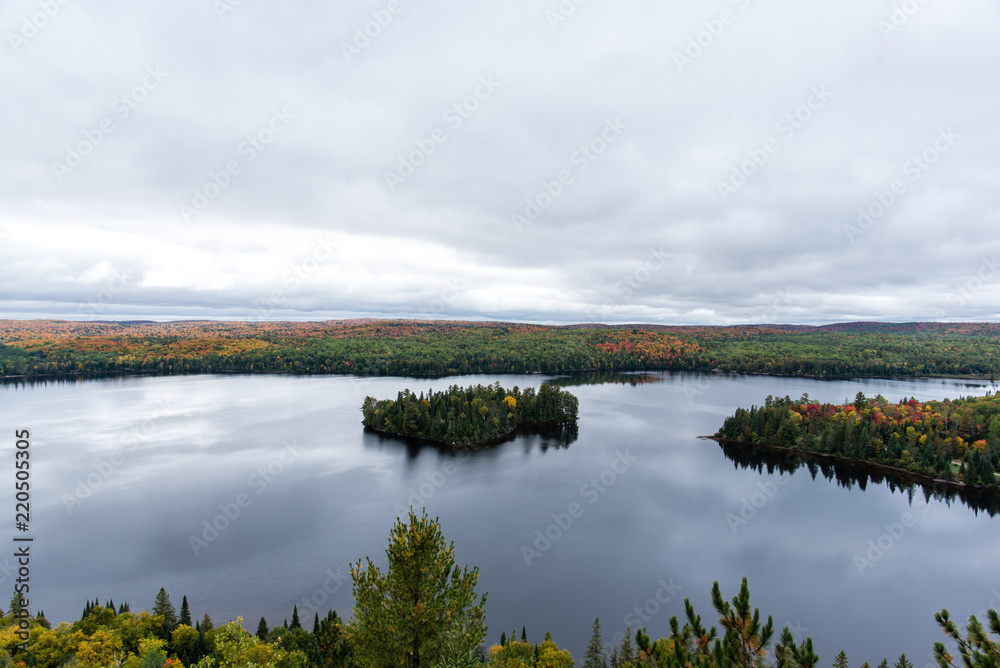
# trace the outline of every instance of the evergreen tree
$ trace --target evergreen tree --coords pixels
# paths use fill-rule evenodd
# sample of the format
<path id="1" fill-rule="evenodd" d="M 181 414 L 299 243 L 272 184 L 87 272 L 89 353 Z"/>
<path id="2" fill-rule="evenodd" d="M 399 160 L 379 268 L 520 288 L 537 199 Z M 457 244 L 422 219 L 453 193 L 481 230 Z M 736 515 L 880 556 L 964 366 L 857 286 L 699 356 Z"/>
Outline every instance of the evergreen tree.
<path id="1" fill-rule="evenodd" d="M 190 613 L 187 599 L 185 594 L 182 600 L 182 604 L 179 618 L 178 623 L 181 625 L 192 626 L 192 621 Z"/>
<path id="2" fill-rule="evenodd" d="M 522 626 L 521 642 L 527 642 L 526 631 L 526 626 Z"/>
<path id="3" fill-rule="evenodd" d="M 290 628 L 293 629 L 301 629 L 302 627 L 300 622 L 296 603 L 293 607 L 293 613 L 292 620 Z"/>
<path id="4" fill-rule="evenodd" d="M 835 659 L 833 664 L 834 668 L 849 668 L 848 658 L 845 652 L 841 650 Z"/>
<path id="5" fill-rule="evenodd" d="M 259 621 L 256 633 L 257 637 L 263 641 L 267 641 L 266 640 L 269 630 L 267 623 L 264 617 L 262 616 Z"/>
<path id="6" fill-rule="evenodd" d="M 623 639 L 619 648 L 616 648 L 618 664 L 617 668 L 631 668 L 634 666 L 636 659 L 632 642 L 632 636 L 631 629 L 627 628 Z"/>
<path id="7" fill-rule="evenodd" d="M 584 668 L 607 668 L 607 663 L 603 648 L 603 642 L 601 636 L 601 628 L 599 618 L 595 618 L 592 630 L 592 635 L 585 652 L 585 657 Z"/>
<path id="8" fill-rule="evenodd" d="M 208 613 L 205 613 L 201 622 L 200 629 L 202 631 L 207 632 L 214 629 L 214 624 Z"/>
<path id="9" fill-rule="evenodd" d="M 314 618 L 313 635 L 319 635 L 320 631 L 320 620 L 317 611 Z"/>
<path id="10" fill-rule="evenodd" d="M 895 664 L 894 663 L 895 668 L 913 668 L 913 664 L 907 660 L 905 653 L 903 653 L 899 658 Z"/>
<path id="11" fill-rule="evenodd" d="M 178 621 L 176 611 L 165 589 L 161 587 L 156 597 L 153 608 L 152 615 L 162 615 L 164 619 L 160 637 L 169 640 L 170 634 L 178 625 Z"/>
<path id="12" fill-rule="evenodd" d="M 355 605 L 351 628 L 355 641 L 356 661 L 362 665 L 405 665 L 410 668 L 430 667 L 444 658 L 446 649 L 453 653 L 466 654 L 476 648 L 486 635 L 484 615 L 485 594 L 477 601 L 475 587 L 478 581 L 478 568 L 460 568 L 454 562 L 454 544 L 446 544 L 438 520 L 417 516 L 411 507 L 407 524 L 399 518 L 391 532 L 387 554 L 388 568 L 384 575 L 369 558 L 364 569 L 359 561 L 351 567 Z"/>
<path id="13" fill-rule="evenodd" d="M 500 645 L 504 648 L 507 644 L 506 634 L 505 631 L 502 631 L 500 639 Z"/>

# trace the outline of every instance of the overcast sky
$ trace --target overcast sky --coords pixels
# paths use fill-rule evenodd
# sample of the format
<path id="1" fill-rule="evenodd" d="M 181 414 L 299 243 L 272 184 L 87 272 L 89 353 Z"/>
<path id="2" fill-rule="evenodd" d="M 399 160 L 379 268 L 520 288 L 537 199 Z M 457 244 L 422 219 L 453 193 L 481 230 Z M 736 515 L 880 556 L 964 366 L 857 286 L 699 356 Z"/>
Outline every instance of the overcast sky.
<path id="1" fill-rule="evenodd" d="M 1000 7 L 995 0 L 844 0 L 832 4 L 782 0 L 714 0 L 698 3 L 591 0 L 264 2 L 260 0 L 176 0 L 166 3 L 59 0 L 8 0 L 0 5 L 0 286 L 0 317 L 288 319 L 389 316 L 569 322 L 643 322 L 672 324 L 821 323 L 854 320 L 997 320 L 1000 316 Z"/>

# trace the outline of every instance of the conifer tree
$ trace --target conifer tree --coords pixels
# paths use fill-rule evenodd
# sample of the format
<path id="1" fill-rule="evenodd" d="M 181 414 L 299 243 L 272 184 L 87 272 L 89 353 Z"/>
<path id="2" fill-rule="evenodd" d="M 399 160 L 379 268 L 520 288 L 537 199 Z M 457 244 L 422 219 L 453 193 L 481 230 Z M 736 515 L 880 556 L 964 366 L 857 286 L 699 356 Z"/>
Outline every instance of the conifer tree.
<path id="1" fill-rule="evenodd" d="M 314 618 L 313 635 L 319 635 L 320 631 L 320 621 L 318 616 L 318 612 L 316 612 Z"/>
<path id="2" fill-rule="evenodd" d="M 293 629 L 301 629 L 302 627 L 300 622 L 296 603 L 293 607 L 293 613 L 292 620 L 290 628 Z"/>
<path id="3" fill-rule="evenodd" d="M 262 641 L 266 641 L 267 636 L 269 629 L 266 621 L 264 617 L 262 616 L 259 621 L 256 633 L 257 637 L 261 639 Z"/>
<path id="4" fill-rule="evenodd" d="M 454 544 L 446 544 L 438 519 L 430 520 L 425 512 L 419 518 L 411 508 L 406 524 L 399 518 L 391 531 L 387 554 L 388 568 L 384 574 L 369 558 L 365 568 L 359 561 L 351 567 L 355 605 L 350 627 L 355 641 L 356 661 L 362 665 L 404 665 L 409 668 L 431 667 L 443 658 L 446 651 L 465 654 L 477 647 L 486 635 L 484 594 L 477 602 L 478 567 L 462 568 L 455 565 Z"/>
<path id="5" fill-rule="evenodd" d="M 176 627 L 178 623 L 176 611 L 165 589 L 161 587 L 156 597 L 153 608 L 152 615 L 162 615 L 164 618 L 163 625 L 161 629 L 161 637 L 165 639 L 169 639 L 171 633 Z"/>
<path id="6" fill-rule="evenodd" d="M 833 664 L 834 668 L 849 668 L 848 658 L 845 652 L 841 650 L 835 659 Z"/>
<path id="7" fill-rule="evenodd" d="M 185 594 L 182 600 L 182 604 L 179 618 L 178 623 L 181 625 L 192 626 L 192 621 L 190 613 L 187 599 Z"/>
<path id="8" fill-rule="evenodd" d="M 603 642 L 601 636 L 601 626 L 598 618 L 595 619 L 592 629 L 592 635 L 588 645 L 585 651 L 585 657 L 584 668 L 607 668 L 607 663 L 603 648 Z"/>
<path id="9" fill-rule="evenodd" d="M 501 647 L 505 647 L 507 644 L 506 634 L 505 631 L 502 631 L 500 639 L 500 643 Z"/>
<path id="10" fill-rule="evenodd" d="M 526 626 L 522 626 L 521 642 L 527 642 L 526 631 Z"/>
<path id="11" fill-rule="evenodd" d="M 905 653 L 903 653 L 899 658 L 895 664 L 894 663 L 895 668 L 913 668 L 913 664 L 907 660 Z"/>

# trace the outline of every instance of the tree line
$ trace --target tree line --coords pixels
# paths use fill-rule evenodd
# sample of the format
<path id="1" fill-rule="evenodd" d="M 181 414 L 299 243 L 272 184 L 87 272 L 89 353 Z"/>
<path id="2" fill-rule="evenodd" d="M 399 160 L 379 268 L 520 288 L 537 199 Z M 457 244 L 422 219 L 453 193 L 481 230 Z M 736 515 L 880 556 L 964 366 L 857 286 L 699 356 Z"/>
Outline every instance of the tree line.
<path id="1" fill-rule="evenodd" d="M 378 400 L 368 395 L 362 404 L 363 424 L 367 427 L 393 434 L 424 439 L 452 445 L 482 444 L 507 435 L 523 424 L 572 421 L 578 417 L 578 400 L 573 394 L 547 383 L 542 383 L 537 392 L 531 387 L 521 390 L 516 386 L 508 391 L 498 382 L 489 386 L 478 385 L 466 387 L 450 386 L 447 391 L 416 394 L 407 389 L 398 393 L 396 399 Z"/>
<path id="2" fill-rule="evenodd" d="M 770 445 L 836 455 L 856 460 L 889 466 L 947 482 L 958 482 L 968 486 L 995 488 L 1000 484 L 997 473 L 1000 468 L 1000 396 L 991 394 L 954 400 L 921 402 L 913 398 L 890 404 L 882 395 L 870 399 L 859 391 L 853 403 L 840 405 L 812 402 L 806 393 L 799 399 L 767 397 L 763 406 L 737 409 L 736 413 L 725 420 L 717 436 L 733 441 Z"/>
<path id="3" fill-rule="evenodd" d="M 0 320 L 0 376 L 23 379 L 116 374 L 270 373 L 436 376 L 464 374 L 557 374 L 580 371 L 684 370 L 824 377 L 995 376 L 1000 365 L 1000 325 L 913 323 L 906 325 L 862 323 L 815 328 L 783 326 L 675 327 L 648 325 L 612 326 L 597 325 L 547 326 L 511 323 L 396 321 L 333 321 L 317 323 L 286 323 L 264 322 L 105 323 Z"/>

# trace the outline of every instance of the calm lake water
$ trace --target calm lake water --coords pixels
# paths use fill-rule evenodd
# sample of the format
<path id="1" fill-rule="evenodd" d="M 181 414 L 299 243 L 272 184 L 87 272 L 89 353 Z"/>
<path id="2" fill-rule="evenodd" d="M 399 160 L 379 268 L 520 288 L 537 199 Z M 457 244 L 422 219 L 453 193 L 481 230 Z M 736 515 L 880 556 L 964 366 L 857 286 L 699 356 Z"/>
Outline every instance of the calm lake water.
<path id="1" fill-rule="evenodd" d="M 670 615 L 683 615 L 683 597 L 690 597 L 706 623 L 714 620 L 709 590 L 716 579 L 729 599 L 747 576 L 754 604 L 781 626 L 812 636 L 824 665 L 844 648 L 855 666 L 905 652 L 917 668 L 930 664 L 932 643 L 943 638 L 932 615 L 946 606 L 958 620 L 1000 604 L 1000 520 L 962 505 L 892 491 L 885 484 L 849 489 L 801 469 L 787 476 L 737 468 L 716 443 L 697 438 L 714 432 L 737 407 L 762 403 L 768 394 L 841 402 L 861 391 L 896 401 L 907 395 L 923 400 L 985 394 L 988 384 L 962 381 L 817 381 L 804 379 L 663 373 L 643 375 L 650 383 L 570 386 L 580 400 L 579 434 L 535 433 L 468 456 L 457 456 L 364 433 L 359 408 L 365 395 L 388 398 L 400 391 L 494 382 L 538 387 L 544 376 L 473 376 L 439 379 L 255 376 L 198 376 L 124 379 L 0 388 L 0 419 L 12 453 L 15 429 L 31 429 L 33 500 L 32 611 L 42 608 L 52 622 L 77 620 L 88 598 L 149 609 L 162 585 L 178 608 L 185 594 L 197 619 L 207 611 L 217 624 L 242 615 L 251 630 L 263 614 L 271 625 L 282 623 L 297 603 L 305 626 L 332 607 L 347 619 L 353 606 L 347 565 L 368 556 L 384 567 L 388 534 L 400 509 L 415 503 L 439 518 L 460 562 L 480 566 L 480 592 L 487 592 L 488 643 L 526 625 L 529 640 L 540 641 L 546 630 L 581 663 L 593 620 L 600 616 L 607 641 L 630 626 L 645 625 L 654 638 L 667 634 Z M 13 515 L 13 485 L 2 484 L 0 502 Z M 0 562 L 0 586 L 11 586 L 10 559 Z M 879 541 L 886 550 L 865 556 Z"/>

